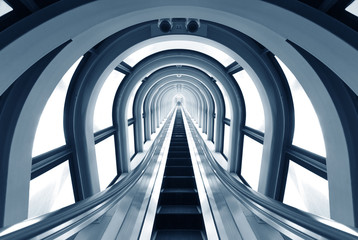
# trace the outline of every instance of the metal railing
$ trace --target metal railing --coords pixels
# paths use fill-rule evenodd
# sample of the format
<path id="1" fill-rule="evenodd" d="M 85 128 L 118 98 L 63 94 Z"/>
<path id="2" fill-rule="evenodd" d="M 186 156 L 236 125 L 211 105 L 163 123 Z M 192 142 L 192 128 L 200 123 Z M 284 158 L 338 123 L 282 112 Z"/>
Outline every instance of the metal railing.
<path id="1" fill-rule="evenodd" d="M 162 128 L 158 136 L 153 143 L 152 148 L 148 151 L 143 159 L 143 163 L 141 164 L 127 175 L 116 183 L 111 187 L 93 196 L 81 201 L 56 211 L 31 219 L 29 219 L 14 225 L 0 229 L 0 239 L 2 240 L 31 239 L 42 239 L 67 238 L 75 234 L 90 224 L 101 216 L 118 203 L 119 200 L 124 197 L 129 190 L 133 187 L 142 176 L 152 161 L 152 157 L 155 153 L 160 144 L 158 143 L 164 135 L 163 132 L 167 125 L 171 121 L 168 121 Z"/>
<path id="2" fill-rule="evenodd" d="M 196 127 L 194 127 L 196 136 L 198 139 L 201 147 L 210 167 L 215 175 L 234 197 L 238 200 L 258 217 L 276 229 L 283 234 L 293 239 L 335 239 L 339 240 L 358 239 L 358 229 L 344 225 L 333 220 L 314 215 L 286 205 L 281 202 L 277 201 L 265 196 L 264 195 L 253 190 L 237 180 L 228 172 L 219 165 L 201 137 Z"/>

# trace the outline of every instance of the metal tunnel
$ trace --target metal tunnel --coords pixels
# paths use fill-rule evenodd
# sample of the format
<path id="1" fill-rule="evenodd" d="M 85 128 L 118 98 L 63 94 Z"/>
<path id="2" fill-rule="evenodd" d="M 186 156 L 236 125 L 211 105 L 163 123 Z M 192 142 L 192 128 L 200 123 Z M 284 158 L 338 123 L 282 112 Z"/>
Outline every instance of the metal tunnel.
<path id="1" fill-rule="evenodd" d="M 130 0 L 0 0 L 0 239 L 278 239 L 358 239 L 358 7 L 358 0 L 198 0 L 194 1 Z"/>

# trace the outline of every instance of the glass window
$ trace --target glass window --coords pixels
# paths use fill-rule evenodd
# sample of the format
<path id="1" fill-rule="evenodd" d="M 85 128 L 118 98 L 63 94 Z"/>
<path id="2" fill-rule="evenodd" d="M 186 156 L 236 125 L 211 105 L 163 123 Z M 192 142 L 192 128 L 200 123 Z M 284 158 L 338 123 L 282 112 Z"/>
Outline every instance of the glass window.
<path id="1" fill-rule="evenodd" d="M 34 143 L 32 153 L 33 157 L 48 151 L 66 144 L 64 135 L 63 126 L 63 115 L 65 100 L 68 88 L 73 74 L 79 63 L 82 57 L 75 62 L 62 78 L 56 87 L 52 94 L 48 100 L 44 109 L 41 115 L 34 139 Z"/>
<path id="2" fill-rule="evenodd" d="M 218 81 L 216 81 L 217 84 L 223 95 L 225 108 L 225 118 L 231 119 L 232 114 L 231 111 L 231 107 L 230 105 L 231 103 L 228 96 L 227 92 L 222 84 Z"/>
<path id="3" fill-rule="evenodd" d="M 145 131 L 145 124 L 143 115 L 143 111 L 141 114 L 142 122 L 142 136 L 143 142 L 144 144 L 146 140 L 145 139 L 145 133 L 144 135 Z"/>
<path id="4" fill-rule="evenodd" d="M 129 119 L 133 118 L 133 107 L 135 95 L 141 84 L 141 82 L 138 82 L 134 87 L 131 94 L 128 99 L 129 99 L 128 101 L 127 114 L 127 118 Z"/>
<path id="5" fill-rule="evenodd" d="M 263 107 L 260 95 L 253 81 L 250 77 L 245 70 L 240 71 L 240 72 L 233 74 L 233 76 L 237 82 L 243 94 L 244 99 L 245 103 L 246 113 L 246 120 L 245 125 L 254 129 L 264 132 L 265 128 L 265 120 Z"/>
<path id="6" fill-rule="evenodd" d="M 108 138 L 95 145 L 98 172 L 101 192 L 102 191 L 108 187 L 108 186 L 117 175 L 116 159 L 115 148 L 114 140 L 114 136 L 112 136 Z"/>
<path id="7" fill-rule="evenodd" d="M 224 124 L 224 140 L 223 149 L 223 153 L 226 157 L 227 159 L 229 156 L 229 151 L 230 135 L 230 126 L 226 124 Z"/>
<path id="8" fill-rule="evenodd" d="M 242 160 L 242 164 L 241 175 L 247 182 L 252 188 L 253 190 L 257 191 L 258 189 L 259 180 L 261 164 L 262 157 L 263 145 L 262 145 L 254 140 L 246 136 L 244 136 L 243 155 Z"/>
<path id="9" fill-rule="evenodd" d="M 130 124 L 132 125 L 128 126 L 128 137 L 129 149 L 130 157 L 134 157 L 133 156 L 135 153 L 134 136 L 134 124 Z"/>
<path id="10" fill-rule="evenodd" d="M 143 47 L 136 51 L 130 55 L 124 60 L 127 64 L 131 66 L 135 66 L 138 62 L 154 53 L 166 50 L 175 49 L 184 49 L 198 51 L 202 53 L 206 54 L 214 58 L 226 67 L 235 61 L 229 56 L 229 55 L 215 47 L 210 45 L 194 41 L 182 40 L 176 40 L 174 41 L 165 41 L 152 44 Z"/>
<path id="11" fill-rule="evenodd" d="M 215 115 L 213 123 L 213 131 L 214 129 L 213 133 L 213 137 L 212 142 L 215 143 L 215 138 L 217 133 L 215 132 L 217 132 L 216 121 L 216 114 L 217 116 L 216 112 Z"/>
<path id="12" fill-rule="evenodd" d="M 105 128 L 109 127 L 113 125 L 112 119 L 113 101 L 119 85 L 123 79 L 125 75 L 115 70 L 108 76 L 108 77 L 104 83 L 100 91 L 95 107 L 93 128 L 94 132 L 96 132 Z"/>
<path id="13" fill-rule="evenodd" d="M 352 2 L 345 10 L 349 12 L 358 17 L 358 1 L 356 0 Z"/>
<path id="14" fill-rule="evenodd" d="M 290 161 L 287 179 L 286 188 L 283 201 L 286 204 L 307 212 L 308 212 L 325 217 L 330 217 L 329 208 L 329 198 L 328 181 L 313 173 L 292 161 Z"/>
<path id="15" fill-rule="evenodd" d="M 30 181 L 29 203 L 28 216 L 30 218 L 38 216 L 46 213 L 51 212 L 69 205 L 75 203 L 74 198 L 70 173 L 68 160 L 41 175 Z"/>
<path id="16" fill-rule="evenodd" d="M 291 91 L 293 99 L 294 104 L 295 126 L 294 135 L 292 144 L 325 157 L 326 153 L 323 136 L 319 121 L 316 113 L 310 100 L 306 94 L 304 90 L 293 74 L 282 61 L 281 61 L 276 57 L 284 72 L 288 81 Z"/>
<path id="17" fill-rule="evenodd" d="M 11 6 L 8 5 L 5 1 L 1 0 L 0 1 L 0 17 L 13 10 Z"/>

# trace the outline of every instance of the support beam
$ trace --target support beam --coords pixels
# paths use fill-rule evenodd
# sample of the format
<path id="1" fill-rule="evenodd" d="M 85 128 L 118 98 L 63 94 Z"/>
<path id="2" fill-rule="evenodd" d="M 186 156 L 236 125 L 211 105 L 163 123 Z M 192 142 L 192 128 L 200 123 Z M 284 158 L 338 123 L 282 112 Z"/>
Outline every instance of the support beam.
<path id="1" fill-rule="evenodd" d="M 130 74 L 132 71 L 132 67 L 127 64 L 126 63 L 122 61 L 115 69 L 116 70 L 126 75 Z"/>
<path id="2" fill-rule="evenodd" d="M 31 91 L 35 88 L 36 82 L 48 65 L 66 45 L 66 43 L 52 51 L 31 67 L 1 96 L 0 107 L 0 130 L 1 134 L 0 143 L 0 227 L 11 225 L 27 218 L 28 214 L 29 192 L 32 164 L 32 147 L 38 119 L 31 118 L 26 119 L 21 116 L 41 112 L 42 109 L 38 109 L 45 105 L 46 99 L 43 95 L 42 97 L 31 95 Z M 34 100 L 37 100 L 38 106 L 32 104 Z M 27 136 L 31 136 L 30 140 L 29 142 Z"/>
<path id="3" fill-rule="evenodd" d="M 86 74 L 90 71 L 92 57 L 92 53 L 87 53 L 78 66 L 73 76 L 66 96 L 64 112 L 64 126 L 66 141 L 67 145 L 71 147 L 73 153 L 69 161 L 72 180 L 74 188 L 75 200 L 78 201 L 85 199 L 100 191 L 99 179 L 97 165 L 94 143 L 95 141 L 93 134 L 88 135 L 87 132 L 93 132 L 93 115 L 95 103 L 90 101 L 90 100 L 94 87 L 97 83 L 97 79 L 91 78 L 86 78 Z M 102 85 L 104 80 L 102 79 Z"/>
<path id="4" fill-rule="evenodd" d="M 358 225 L 358 167 L 358 150 L 357 146 L 358 138 L 358 111 L 357 97 L 337 75 L 331 70 L 306 51 L 295 44 L 291 43 L 296 49 L 306 60 L 320 77 L 326 89 L 320 89 L 321 92 L 327 90 L 334 104 L 335 109 L 327 116 L 323 116 L 320 120 L 321 125 L 326 126 L 330 126 L 330 129 L 322 128 L 325 139 L 333 143 L 326 149 L 327 153 L 326 161 L 329 192 L 330 214 L 331 218 L 345 224 L 357 227 Z M 341 139 L 343 134 L 345 140 L 344 144 L 337 143 L 337 139 Z M 348 159 L 348 161 L 342 161 L 342 159 Z M 317 90 L 316 94 L 321 93 Z"/>
<path id="5" fill-rule="evenodd" d="M 226 66 L 227 72 L 227 73 L 232 75 L 243 70 L 243 66 L 242 68 L 237 62 L 234 62 L 231 64 L 227 67 Z"/>
<path id="6" fill-rule="evenodd" d="M 33 158 L 32 161 L 31 175 L 31 179 L 33 179 L 62 163 L 67 160 L 71 157 L 72 153 L 71 149 L 67 146 L 65 145 L 38 156 Z"/>

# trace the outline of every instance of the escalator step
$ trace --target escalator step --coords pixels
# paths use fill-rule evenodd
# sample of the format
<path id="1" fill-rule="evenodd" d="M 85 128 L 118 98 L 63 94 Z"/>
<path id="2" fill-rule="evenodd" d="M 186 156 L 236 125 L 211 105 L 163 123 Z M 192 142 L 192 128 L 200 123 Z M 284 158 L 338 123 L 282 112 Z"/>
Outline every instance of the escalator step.
<path id="1" fill-rule="evenodd" d="M 185 132 L 173 132 L 172 134 L 172 138 L 182 138 L 186 139 L 186 135 Z"/>
<path id="2" fill-rule="evenodd" d="M 178 158 L 190 158 L 190 152 L 188 151 L 170 151 L 168 154 L 168 158 L 173 158 L 171 157 Z"/>
<path id="3" fill-rule="evenodd" d="M 183 142 L 172 142 L 171 141 L 170 146 L 188 146 L 188 145 L 187 141 Z"/>
<path id="4" fill-rule="evenodd" d="M 163 188 L 162 187 L 161 192 L 170 193 L 197 193 L 197 189 L 195 188 Z"/>
<path id="5" fill-rule="evenodd" d="M 187 141 L 181 141 L 177 140 L 179 141 L 171 141 L 170 146 L 170 147 L 174 146 L 174 147 L 178 146 L 179 148 L 179 146 L 184 147 L 189 147 Z"/>
<path id="6" fill-rule="evenodd" d="M 196 188 L 196 185 L 194 176 L 164 176 L 162 186 L 162 188 Z"/>
<path id="7" fill-rule="evenodd" d="M 155 239 L 162 240 L 194 240 L 205 239 L 203 232 L 198 230 L 187 230 L 181 229 L 183 230 L 161 230 L 157 231 L 155 235 Z"/>
<path id="8" fill-rule="evenodd" d="M 171 140 L 170 146 L 188 146 L 187 140 L 177 139 L 173 139 L 175 140 Z"/>
<path id="9" fill-rule="evenodd" d="M 198 205 L 200 204 L 199 199 L 197 192 L 191 191 L 193 192 L 187 192 L 181 191 L 183 192 L 177 191 L 171 191 L 167 189 L 161 193 L 159 200 L 159 205 Z"/>
<path id="10" fill-rule="evenodd" d="M 201 209 L 196 205 L 163 205 L 159 207 L 157 211 L 157 214 L 201 214 Z"/>
<path id="11" fill-rule="evenodd" d="M 191 159 L 185 158 L 174 158 L 170 159 L 167 159 L 166 167 L 167 166 L 192 166 L 192 164 Z"/>
<path id="12" fill-rule="evenodd" d="M 168 166 L 165 168 L 165 172 L 164 175 L 167 176 L 194 176 L 193 168 L 190 165 L 189 167 L 183 166 Z"/>
<path id="13" fill-rule="evenodd" d="M 157 215 L 156 228 L 159 229 L 196 229 L 201 230 L 204 226 L 202 215 L 198 213 L 188 213 L 184 214 L 176 213 L 178 214 L 167 213 L 169 214 L 163 213 L 158 213 Z"/>
<path id="14" fill-rule="evenodd" d="M 169 147 L 169 151 L 189 151 L 189 147 L 187 146 L 178 146 L 172 145 Z"/>

